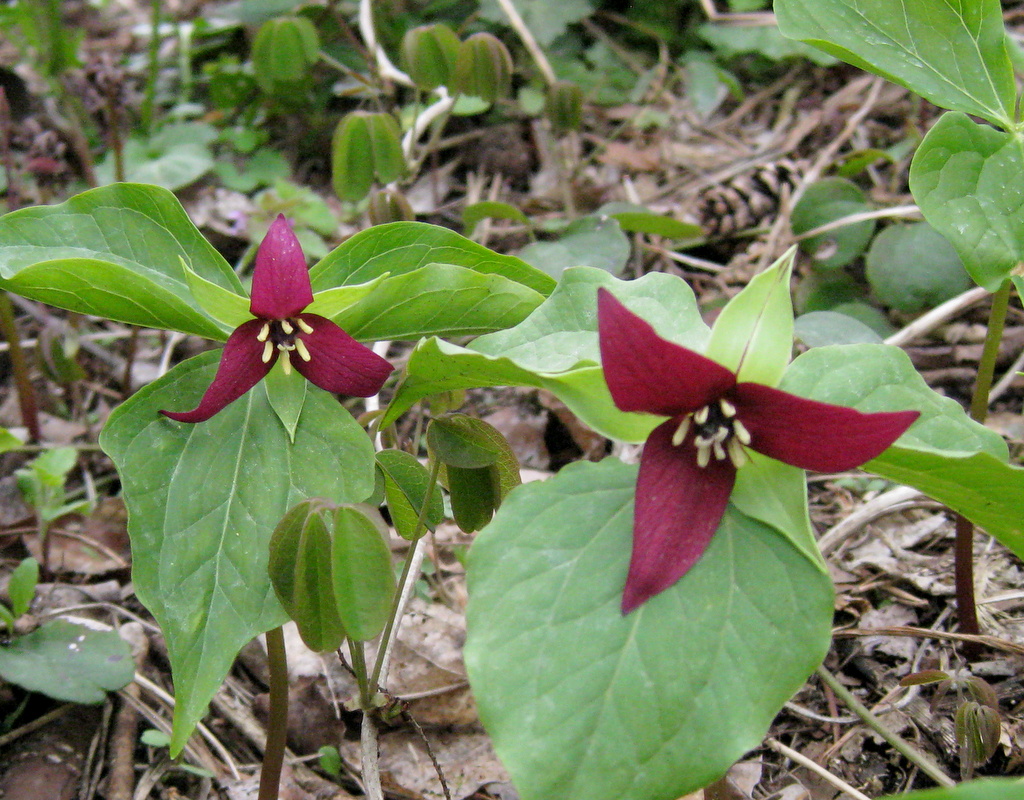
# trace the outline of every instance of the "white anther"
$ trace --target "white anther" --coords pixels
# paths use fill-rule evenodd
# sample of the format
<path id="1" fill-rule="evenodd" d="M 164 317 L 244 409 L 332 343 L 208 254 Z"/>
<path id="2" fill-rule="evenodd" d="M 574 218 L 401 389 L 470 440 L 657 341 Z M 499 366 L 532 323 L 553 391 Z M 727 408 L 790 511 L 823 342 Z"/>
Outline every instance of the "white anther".
<path id="1" fill-rule="evenodd" d="M 688 415 L 683 419 L 674 433 L 672 437 L 671 442 L 674 446 L 678 446 L 682 444 L 690 428 L 690 416 Z"/>
<path id="2" fill-rule="evenodd" d="M 304 342 L 300 339 L 295 339 L 295 350 L 303 361 L 309 362 L 311 358 L 310 354 Z"/>
<path id="3" fill-rule="evenodd" d="M 731 432 L 731 428 L 727 426 L 720 426 L 716 431 L 712 437 L 712 442 L 717 443 L 723 442 L 730 437 Z"/>
<path id="4" fill-rule="evenodd" d="M 307 334 L 313 333 L 313 327 L 307 322 L 301 318 L 295 318 L 295 322 L 298 327 L 302 331 Z"/>
<path id="5" fill-rule="evenodd" d="M 693 418 L 696 424 L 701 425 L 705 424 L 708 420 L 710 411 L 708 406 L 704 406 L 694 413 Z"/>
<path id="6" fill-rule="evenodd" d="M 710 448 L 715 441 L 713 435 L 712 437 L 701 435 L 696 435 L 693 443 L 699 448 Z"/>
<path id="7" fill-rule="evenodd" d="M 265 341 L 264 348 L 261 357 L 262 363 L 269 363 L 270 360 L 273 353 L 274 347 L 273 343 L 269 341 Z"/>
<path id="8" fill-rule="evenodd" d="M 729 400 L 722 398 L 718 401 L 723 415 L 727 418 L 733 418 L 736 414 L 736 408 Z"/>
<path id="9" fill-rule="evenodd" d="M 726 457 L 726 452 L 722 445 L 718 440 L 713 443 L 713 449 L 715 456 L 716 460 L 724 460 Z"/>
<path id="10" fill-rule="evenodd" d="M 294 332 L 294 328 L 292 324 L 286 319 L 280 322 L 282 330 L 286 335 L 290 335 Z"/>
<path id="11" fill-rule="evenodd" d="M 738 419 L 733 421 L 733 431 L 736 438 L 744 445 L 750 445 L 751 441 L 751 436 L 749 432 L 742 423 Z"/>
<path id="12" fill-rule="evenodd" d="M 270 323 L 265 323 L 262 327 L 257 335 L 257 341 L 262 342 L 266 342 L 269 336 L 270 332 Z"/>
<path id="13" fill-rule="evenodd" d="M 743 466 L 747 462 L 748 458 L 739 441 L 735 437 L 729 441 L 727 446 L 729 457 L 733 464 L 737 469 Z"/>
<path id="14" fill-rule="evenodd" d="M 287 376 L 291 374 L 291 366 L 289 354 L 286 350 L 283 354 L 282 364 L 282 368 L 285 375 Z"/>
<path id="15" fill-rule="evenodd" d="M 703 468 L 707 466 L 710 460 L 711 452 L 710 446 L 702 446 L 698 445 L 697 450 L 697 461 L 698 467 Z"/>

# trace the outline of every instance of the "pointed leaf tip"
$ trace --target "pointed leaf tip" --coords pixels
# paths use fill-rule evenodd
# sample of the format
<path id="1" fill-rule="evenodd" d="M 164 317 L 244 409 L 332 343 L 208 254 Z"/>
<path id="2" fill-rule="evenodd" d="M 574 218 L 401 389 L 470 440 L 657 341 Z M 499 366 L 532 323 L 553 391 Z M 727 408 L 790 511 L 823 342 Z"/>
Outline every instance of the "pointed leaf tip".
<path id="1" fill-rule="evenodd" d="M 313 301 L 309 275 L 304 254 L 291 226 L 282 213 L 272 223 L 257 252 L 253 275 L 250 310 L 253 315 L 262 319 L 284 319 L 297 315 Z"/>

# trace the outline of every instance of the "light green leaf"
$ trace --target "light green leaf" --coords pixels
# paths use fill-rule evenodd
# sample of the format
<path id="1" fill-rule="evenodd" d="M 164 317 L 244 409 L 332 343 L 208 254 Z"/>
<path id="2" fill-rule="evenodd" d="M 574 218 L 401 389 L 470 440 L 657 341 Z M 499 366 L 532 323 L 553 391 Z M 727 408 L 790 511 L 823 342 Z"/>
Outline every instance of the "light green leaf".
<path id="1" fill-rule="evenodd" d="M 866 412 L 909 410 L 921 410 L 921 417 L 892 447 L 864 466 L 866 470 L 918 489 L 972 520 L 1018 555 L 1024 557 L 1024 469 L 1007 463 L 1007 445 L 997 433 L 971 421 L 959 404 L 934 392 L 926 385 L 902 350 L 882 345 L 855 345 L 815 348 L 795 359 L 779 388 L 816 400 L 853 407 Z"/>
<path id="2" fill-rule="evenodd" d="M 971 279 L 964 269 L 962 260 L 946 238 L 927 222 L 890 225 L 876 237 L 866 257 L 866 275 L 875 296 L 885 305 L 904 312 L 914 313 L 932 308 L 972 287 Z"/>
<path id="3" fill-rule="evenodd" d="M 23 441 L 6 429 L 0 427 L 0 453 L 6 452 L 15 449 L 20 448 L 24 443 Z"/>
<path id="4" fill-rule="evenodd" d="M 192 122 L 167 125 L 151 138 L 132 137 L 124 144 L 123 156 L 127 181 L 140 184 L 151 184 L 173 191 L 191 184 L 213 168 L 214 162 L 208 146 L 217 136 L 217 132 L 210 125 Z M 96 168 L 97 179 L 102 185 L 115 182 L 114 157 L 112 151 Z"/>
<path id="5" fill-rule="evenodd" d="M 390 273 L 385 273 L 370 281 L 360 284 L 341 286 L 316 293 L 313 297 L 313 301 L 304 311 L 320 315 L 330 319 L 341 316 L 344 312 L 371 293 L 388 277 Z"/>
<path id="6" fill-rule="evenodd" d="M 933 0 L 902 0 L 896 8 L 890 0 L 776 0 L 774 10 L 783 35 L 809 43 L 851 64 L 903 85 L 939 106 L 976 115 L 1007 128 L 1013 127 L 1016 94 L 1011 64 L 1006 48 L 1001 6 L 998 0 L 972 0 L 968 2 L 937 2 Z"/>
<path id="7" fill-rule="evenodd" d="M 961 114 L 945 114 L 933 127 L 922 142 L 912 162 L 910 174 L 911 190 L 927 221 L 952 243 L 974 281 L 993 292 L 1009 276 L 1012 269 L 1024 259 L 1024 218 L 1020 213 L 1019 197 L 1024 193 L 1024 140 L 1021 133 L 1004 133 L 985 125 L 980 125 Z"/>
<path id="8" fill-rule="evenodd" d="M 577 23 L 594 12 L 594 3 L 587 0 L 562 0 L 556 4 L 543 0 L 518 0 L 516 7 L 528 28 L 542 46 L 547 46 L 566 31 L 569 25 Z M 508 19 L 495 0 L 480 0 L 480 16 L 493 22 L 503 25 L 508 25 Z"/>
<path id="9" fill-rule="evenodd" d="M 594 215 L 576 220 L 566 228 L 560 238 L 554 241 L 540 241 L 529 244 L 519 252 L 519 257 L 546 273 L 557 278 L 568 268 L 582 266 L 601 268 L 613 274 L 620 274 L 627 264 L 631 251 L 631 245 L 617 220 L 610 216 Z"/>
<path id="10" fill-rule="evenodd" d="M 204 313 L 193 298 L 180 264 L 182 258 L 198 275 L 228 291 L 242 294 L 241 284 L 223 257 L 202 237 L 172 193 L 154 186 L 119 184 L 82 193 L 59 205 L 30 207 L 0 217 L 0 277 L 5 288 L 23 296 L 71 310 L 147 327 L 170 329 L 222 340 L 223 328 Z"/>
<path id="11" fill-rule="evenodd" d="M 342 506 L 333 511 L 333 532 L 331 550 L 331 568 L 332 582 L 338 614 L 349 637 L 360 642 L 373 639 L 382 631 L 390 615 L 396 588 L 396 581 L 389 550 L 375 524 L 356 508 Z"/>
<path id="12" fill-rule="evenodd" d="M 967 782 L 948 788 L 936 788 L 896 795 L 889 795 L 880 800 L 1019 800 L 1024 790 L 1024 781 L 1018 778 L 988 778 Z"/>
<path id="13" fill-rule="evenodd" d="M 610 216 L 618 221 L 623 231 L 644 233 L 674 239 L 694 239 L 702 236 L 703 232 L 700 226 L 679 221 L 671 217 L 654 213 L 642 206 L 624 202 L 613 202 L 602 205 L 597 214 Z"/>
<path id="14" fill-rule="evenodd" d="M 462 267 L 484 274 L 496 274 L 521 284 L 547 296 L 554 287 L 556 281 L 517 258 L 498 254 L 447 229 L 418 222 L 397 222 L 372 227 L 353 236 L 313 267 L 310 272 L 313 291 L 317 292 L 345 285 L 364 283 L 388 272 L 393 277 L 430 264 L 443 264 Z"/>
<path id="15" fill-rule="evenodd" d="M 171 753 L 178 754 L 226 674 L 240 648 L 253 637 L 285 621 L 285 614 L 274 594 L 267 570 L 269 537 L 286 511 L 304 498 L 321 497 L 337 503 L 362 501 L 374 488 L 373 446 L 363 430 L 330 394 L 309 386 L 293 443 L 271 407 L 263 382 L 206 422 L 193 425 L 174 422 L 159 415 L 159 409 L 193 407 L 212 380 L 219 354 L 213 351 L 188 360 L 129 399 L 112 414 L 99 440 L 102 447 L 111 456 L 122 478 L 133 553 L 133 577 L 138 595 L 160 624 L 167 641 L 177 702 Z"/>
<path id="16" fill-rule="evenodd" d="M 209 316 L 225 325 L 229 330 L 233 330 L 245 322 L 255 318 L 250 309 L 250 298 L 244 295 L 224 288 L 198 275 L 182 258 L 181 265 L 188 286 L 196 302 Z M 221 340 L 226 340 L 227 336 L 222 334 Z"/>
<path id="17" fill-rule="evenodd" d="M 528 228 L 532 226 L 530 221 L 521 210 L 511 204 L 495 201 L 480 201 L 466 206 L 462 215 L 462 220 L 465 236 L 471 236 L 479 222 L 488 218 L 502 219 L 514 221 L 524 225 Z"/>
<path id="18" fill-rule="evenodd" d="M 714 325 L 704 354 L 738 374 L 739 380 L 776 386 L 791 358 L 793 343 L 793 311 L 790 290 L 790 278 L 795 256 L 795 248 L 791 248 L 771 266 L 755 278 L 723 308 Z"/>
<path id="19" fill-rule="evenodd" d="M 760 742 L 774 715 L 825 655 L 830 637 L 833 592 L 827 575 L 775 531 L 730 507 L 703 558 L 681 581 L 624 618 L 619 608 L 630 554 L 635 468 L 609 459 L 597 464 L 572 464 L 547 482 L 527 484 L 514 491 L 471 548 L 467 570 L 470 597 L 465 662 L 482 719 L 523 800 L 673 800 L 720 777 L 733 762 Z"/>
<path id="20" fill-rule="evenodd" d="M 0 647 L 0 677 L 31 691 L 35 691 L 61 701 L 85 704 L 97 704 L 105 701 L 108 693 L 122 688 L 132 681 L 135 666 L 127 643 L 114 631 L 99 631 L 58 619 L 44 624 L 35 630 Z"/>
<path id="21" fill-rule="evenodd" d="M 832 345 L 867 343 L 882 343 L 882 338 L 874 331 L 862 322 L 847 314 L 831 311 L 815 311 L 798 317 L 795 321 L 794 330 L 796 338 L 809 347 Z"/>
<path id="22" fill-rule="evenodd" d="M 34 596 L 39 577 L 39 564 L 32 556 L 22 560 L 11 574 L 8 585 L 8 592 L 11 602 L 11 610 L 15 617 L 19 617 L 28 611 Z"/>
<path id="23" fill-rule="evenodd" d="M 567 270 L 555 291 L 533 314 L 516 327 L 477 338 L 469 350 L 430 338 L 419 344 L 410 357 L 406 376 L 381 423 L 388 425 L 420 398 L 456 389 L 500 385 L 533 386 L 552 391 L 592 428 L 613 437 L 629 441 L 642 441 L 661 419 L 650 415 L 621 413 L 613 404 L 598 363 L 600 359 L 596 313 L 597 287 L 606 286 L 631 310 L 650 322 L 661 336 L 701 351 L 708 335 L 689 287 L 679 278 L 655 272 L 633 281 L 620 281 L 602 270 L 582 267 Z"/>
<path id="24" fill-rule="evenodd" d="M 784 37 L 775 26 L 748 26 L 707 23 L 698 28 L 699 36 L 707 42 L 722 56 L 729 58 L 749 53 L 756 53 L 774 61 L 779 61 L 789 58 L 805 58 L 819 65 L 828 66 L 835 64 L 835 58 L 824 54 L 822 50 Z"/>
<path id="25" fill-rule="evenodd" d="M 288 434 L 290 441 L 294 443 L 295 434 L 310 384 L 306 379 L 295 373 L 285 374 L 283 368 L 284 359 L 279 359 L 263 381 L 271 407 Z"/>

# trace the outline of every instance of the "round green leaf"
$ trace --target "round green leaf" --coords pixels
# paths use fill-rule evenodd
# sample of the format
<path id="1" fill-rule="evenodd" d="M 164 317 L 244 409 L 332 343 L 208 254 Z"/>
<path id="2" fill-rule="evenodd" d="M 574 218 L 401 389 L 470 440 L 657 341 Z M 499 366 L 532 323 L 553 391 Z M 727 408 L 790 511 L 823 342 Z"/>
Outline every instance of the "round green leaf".
<path id="1" fill-rule="evenodd" d="M 133 679 L 135 668 L 127 643 L 114 631 L 99 631 L 58 619 L 44 624 L 30 633 L 0 647 L 0 677 L 31 691 L 36 691 L 61 701 L 86 704 L 104 703 L 108 692 L 123 688 Z"/>
<path id="2" fill-rule="evenodd" d="M 833 311 L 815 311 L 798 317 L 795 321 L 795 337 L 809 347 L 815 347 L 838 344 L 882 343 L 882 338 L 868 326 L 853 317 Z"/>
<path id="3" fill-rule="evenodd" d="M 519 252 L 519 257 L 557 279 L 568 267 L 589 266 L 603 269 L 613 274 L 620 274 L 627 264 L 631 251 L 631 246 L 618 221 L 611 216 L 595 215 L 577 220 L 568 226 L 559 240 L 536 242 L 528 245 Z"/>
<path id="4" fill-rule="evenodd" d="M 703 559 L 678 583 L 625 618 L 619 609 L 629 558 L 636 467 L 610 461 L 574 464 L 546 482 L 527 484 L 513 493 L 471 548 L 467 570 L 470 595 L 466 663 L 480 715 L 523 800 L 673 800 L 720 777 L 732 763 L 760 742 L 774 715 L 820 661 L 829 646 L 833 590 L 826 574 L 771 528 L 730 508 Z"/>
<path id="5" fill-rule="evenodd" d="M 843 178 L 828 178 L 811 184 L 793 209 L 791 221 L 793 232 L 798 235 L 852 214 L 870 210 L 859 187 Z M 847 265 L 865 251 L 875 230 L 875 220 L 868 220 L 839 228 L 801 241 L 801 249 L 810 254 L 815 268 L 822 270 L 835 270 Z"/>
<path id="6" fill-rule="evenodd" d="M 926 222 L 889 226 L 876 237 L 868 253 L 866 261 L 868 280 L 876 297 L 886 305 L 904 312 L 915 312 L 930 308 L 967 290 L 973 284 L 959 256 L 948 240 Z"/>
<path id="7" fill-rule="evenodd" d="M 383 629 L 390 615 L 396 589 L 396 582 L 389 549 L 376 525 L 356 508 L 342 506 L 333 512 L 333 533 L 331 549 L 331 572 L 337 612 L 348 635 L 355 641 L 367 641 L 376 637 Z"/>

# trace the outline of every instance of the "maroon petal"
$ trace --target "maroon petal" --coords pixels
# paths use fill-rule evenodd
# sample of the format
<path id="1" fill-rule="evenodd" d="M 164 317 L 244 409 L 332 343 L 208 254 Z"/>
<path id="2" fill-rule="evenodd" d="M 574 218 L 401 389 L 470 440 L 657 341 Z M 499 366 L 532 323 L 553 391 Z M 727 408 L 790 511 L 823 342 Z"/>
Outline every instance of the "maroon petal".
<path id="1" fill-rule="evenodd" d="M 312 302 L 312 292 L 306 261 L 298 241 L 284 216 L 280 214 L 270 227 L 257 252 L 252 282 L 250 312 L 261 319 L 283 319 L 295 316 Z"/>
<path id="2" fill-rule="evenodd" d="M 751 448 L 773 458 L 804 469 L 826 472 L 842 471 L 854 468 L 876 457 L 896 441 L 919 417 L 918 411 L 863 413 L 851 408 L 824 403 L 796 396 L 771 387 L 754 383 L 739 383 L 734 393 L 739 418 L 751 435 Z"/>
<path id="3" fill-rule="evenodd" d="M 292 353 L 290 359 L 292 366 L 314 384 L 329 392 L 362 397 L 367 397 L 377 394 L 394 368 L 389 362 L 355 340 L 333 322 L 319 315 L 303 314 L 299 318 L 313 328 L 313 332 L 299 334 L 311 357 L 308 362 L 302 359 L 298 353 Z"/>
<path id="4" fill-rule="evenodd" d="M 697 466 L 697 454 L 691 438 L 679 446 L 672 445 L 671 440 L 680 420 L 672 419 L 657 427 L 647 440 L 642 454 L 636 492 L 632 556 L 621 606 L 623 614 L 627 614 L 655 595 L 670 587 L 689 571 L 705 551 L 719 525 L 735 481 L 736 470 L 730 460 L 713 460 L 704 468 Z"/>
<path id="5" fill-rule="evenodd" d="M 256 338 L 259 331 L 265 323 L 257 319 L 242 324 L 230 336 L 226 343 L 213 381 L 204 394 L 199 404 L 194 410 L 187 412 L 160 411 L 166 416 L 176 421 L 194 423 L 205 421 L 247 392 L 268 373 L 276 360 L 279 351 L 274 350 L 269 362 L 264 363 L 261 358 L 265 345 Z"/>
<path id="6" fill-rule="evenodd" d="M 729 390 L 735 383 L 735 375 L 725 367 L 691 350 L 661 338 L 648 323 L 631 312 L 608 291 L 602 287 L 598 292 L 598 316 L 601 356 L 606 381 L 617 407 L 624 411 L 640 411 L 667 416 L 695 411 Z"/>

